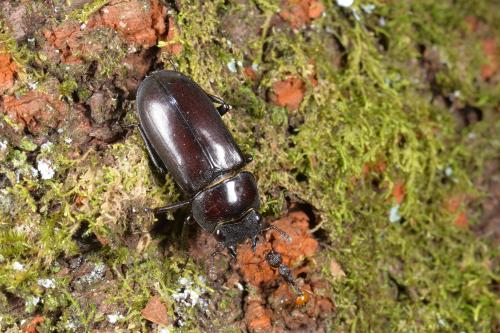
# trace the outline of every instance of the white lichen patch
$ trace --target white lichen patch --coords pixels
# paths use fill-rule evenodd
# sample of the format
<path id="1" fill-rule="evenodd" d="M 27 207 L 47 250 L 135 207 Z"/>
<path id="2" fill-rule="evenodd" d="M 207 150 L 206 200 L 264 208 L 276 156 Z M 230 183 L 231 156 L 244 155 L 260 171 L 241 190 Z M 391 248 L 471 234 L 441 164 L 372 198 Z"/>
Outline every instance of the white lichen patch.
<path id="1" fill-rule="evenodd" d="M 41 178 L 44 180 L 48 180 L 53 178 L 55 174 L 55 171 L 51 161 L 49 160 L 39 160 L 37 163 L 37 169 L 40 173 Z"/>
<path id="2" fill-rule="evenodd" d="M 353 5 L 354 1 L 355 0 L 337 0 L 337 5 L 341 6 L 342 7 L 351 7 Z"/>
<path id="3" fill-rule="evenodd" d="M 398 205 L 391 207 L 389 214 L 389 220 L 391 223 L 395 223 L 400 221 L 401 220 L 401 216 L 399 214 L 399 210 L 400 206 Z"/>
<path id="4" fill-rule="evenodd" d="M 31 296 L 27 298 L 25 302 L 25 311 L 29 313 L 34 311 L 36 306 L 38 305 L 40 301 L 40 297 L 36 296 Z"/>
<path id="5" fill-rule="evenodd" d="M 453 170 L 449 165 L 445 170 L 445 174 L 447 177 L 451 177 L 453 174 Z"/>
<path id="6" fill-rule="evenodd" d="M 204 310 L 208 305 L 208 301 L 201 296 L 206 292 L 206 289 L 198 285 L 195 285 L 194 282 L 184 277 L 180 277 L 178 282 L 181 286 L 172 296 L 175 301 L 184 306 L 188 307 L 192 307 L 199 306 Z M 204 283 L 205 279 L 203 277 L 199 277 L 200 282 Z"/>
<path id="7" fill-rule="evenodd" d="M 40 148 L 42 152 L 47 152 L 51 150 L 54 144 L 52 142 L 48 141 L 47 142 L 41 145 Z"/>
<path id="8" fill-rule="evenodd" d="M 82 276 L 79 280 L 84 283 L 91 284 L 99 280 L 102 280 L 104 277 L 106 269 L 106 265 L 103 263 L 101 263 L 100 262 L 95 264 L 94 268 L 91 272 L 87 274 Z"/>
<path id="9" fill-rule="evenodd" d="M 32 167 L 31 168 L 31 174 L 33 178 L 37 178 L 39 174 L 39 172 L 36 168 Z"/>
<path id="10" fill-rule="evenodd" d="M 0 140 L 0 161 L 1 161 L 7 156 L 8 152 L 8 148 L 7 141 L 5 140 Z"/>
<path id="11" fill-rule="evenodd" d="M 237 72 L 237 63 L 235 59 L 233 57 L 227 64 L 227 68 L 228 68 L 230 72 L 235 73 Z"/>
<path id="12" fill-rule="evenodd" d="M 25 266 L 21 263 L 17 261 L 16 261 L 12 263 L 12 269 L 16 270 L 17 271 L 25 271 Z"/>
<path id="13" fill-rule="evenodd" d="M 361 4 L 360 6 L 363 11 L 367 14 L 372 14 L 376 8 L 377 7 L 373 4 Z"/>
<path id="14" fill-rule="evenodd" d="M 5 140 L 0 140 L 0 153 L 5 152 L 7 149 L 7 141 Z"/>
<path id="15" fill-rule="evenodd" d="M 43 287 L 47 289 L 51 289 L 55 288 L 56 284 L 54 279 L 38 279 L 37 284 L 38 282 L 38 285 Z"/>
<path id="16" fill-rule="evenodd" d="M 121 320 L 125 317 L 123 315 L 117 312 L 118 313 L 111 314 L 107 316 L 107 319 L 109 323 L 114 324 L 120 320 Z"/>

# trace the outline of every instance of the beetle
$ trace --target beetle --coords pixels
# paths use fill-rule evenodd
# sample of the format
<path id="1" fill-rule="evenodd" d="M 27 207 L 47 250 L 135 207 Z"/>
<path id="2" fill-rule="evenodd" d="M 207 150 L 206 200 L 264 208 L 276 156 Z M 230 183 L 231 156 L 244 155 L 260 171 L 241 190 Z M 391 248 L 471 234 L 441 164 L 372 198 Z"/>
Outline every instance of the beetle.
<path id="1" fill-rule="evenodd" d="M 259 213 L 260 203 L 256 180 L 252 173 L 240 170 L 253 159 L 245 157 L 224 124 L 221 117 L 232 108 L 220 98 L 208 94 L 193 80 L 177 71 L 163 70 L 152 73 L 143 80 L 138 89 L 136 99 L 136 107 L 139 119 L 139 130 L 152 163 L 160 174 L 164 174 L 167 170 L 188 200 L 154 209 L 154 213 L 162 213 L 183 207 L 191 207 L 186 221 L 194 220 L 202 229 L 214 235 L 219 244 L 227 248 L 233 260 L 237 255 L 236 245 L 250 239 L 254 253 L 259 235 L 270 229 L 277 230 L 284 239 L 291 240 L 287 233 L 272 225 L 263 223 L 263 219 Z M 266 255 L 266 260 L 271 267 L 278 269 L 279 273 L 300 297 L 303 293 L 297 286 L 289 268 L 282 263 L 281 255 L 273 250 Z M 215 251 L 212 257 L 219 252 Z"/>

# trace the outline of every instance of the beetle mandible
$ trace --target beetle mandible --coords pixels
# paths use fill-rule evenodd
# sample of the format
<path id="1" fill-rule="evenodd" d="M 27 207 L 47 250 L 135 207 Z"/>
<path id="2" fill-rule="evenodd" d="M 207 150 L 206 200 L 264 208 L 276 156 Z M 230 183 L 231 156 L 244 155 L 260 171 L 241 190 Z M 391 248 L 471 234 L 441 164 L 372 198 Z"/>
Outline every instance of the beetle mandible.
<path id="1" fill-rule="evenodd" d="M 276 230 L 286 239 L 290 239 L 286 233 L 271 224 L 266 225 L 258 211 L 260 206 L 258 189 L 254 176 L 249 172 L 240 170 L 251 161 L 251 157 L 245 157 L 220 117 L 232 108 L 221 99 L 205 92 L 201 87 L 188 77 L 176 71 L 161 70 L 153 73 L 142 81 L 137 91 L 136 106 L 139 117 L 139 129 L 152 163 L 163 175 L 167 170 L 188 200 L 155 209 L 156 214 L 183 207 L 191 207 L 186 221 L 193 219 L 199 226 L 216 237 L 217 241 L 227 249 L 234 260 L 237 256 L 236 245 L 250 239 L 252 243 L 254 253 L 259 235 L 270 229 Z M 282 263 L 281 255 L 273 250 L 266 255 L 266 260 L 271 267 L 276 268 L 287 283 L 292 286 L 298 295 L 302 297 L 302 291 L 298 288 L 289 268 Z"/>

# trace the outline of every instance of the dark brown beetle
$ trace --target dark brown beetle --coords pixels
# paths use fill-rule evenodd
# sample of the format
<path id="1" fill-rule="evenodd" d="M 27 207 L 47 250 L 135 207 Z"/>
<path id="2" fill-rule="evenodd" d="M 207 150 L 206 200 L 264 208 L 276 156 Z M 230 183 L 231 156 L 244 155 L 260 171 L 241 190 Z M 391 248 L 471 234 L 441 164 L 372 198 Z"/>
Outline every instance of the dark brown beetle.
<path id="1" fill-rule="evenodd" d="M 169 172 L 188 200 L 155 209 L 155 213 L 161 213 L 177 208 L 190 206 L 190 213 L 187 220 L 194 219 L 205 231 L 214 234 L 219 243 L 226 247 L 233 258 L 237 257 L 236 246 L 247 239 L 251 240 L 254 252 L 260 234 L 269 229 L 276 229 L 284 238 L 289 239 L 288 235 L 272 225 L 264 225 L 258 210 L 260 206 L 258 190 L 255 178 L 252 173 L 240 170 L 251 158 L 245 158 L 221 118 L 231 107 L 221 99 L 208 94 L 198 85 L 189 78 L 176 71 L 158 71 L 149 76 L 140 84 L 137 95 L 136 104 L 140 122 L 139 128 L 152 162 L 160 173 Z M 281 262 L 281 254 L 271 251 L 265 257 L 270 266 L 277 268 L 280 274 L 294 289 L 301 296 L 302 292 L 296 285 L 289 268 Z M 216 109 L 214 103 L 219 104 Z"/>

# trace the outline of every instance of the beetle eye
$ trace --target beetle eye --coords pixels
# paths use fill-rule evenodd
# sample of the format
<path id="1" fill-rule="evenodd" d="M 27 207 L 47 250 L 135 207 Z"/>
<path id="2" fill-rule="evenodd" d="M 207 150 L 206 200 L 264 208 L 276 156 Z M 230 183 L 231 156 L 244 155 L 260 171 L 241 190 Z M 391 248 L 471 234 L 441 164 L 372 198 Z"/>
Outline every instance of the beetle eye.
<path id="1" fill-rule="evenodd" d="M 220 229 L 217 229 L 214 234 L 217 241 L 220 242 L 224 242 L 224 240 L 225 238 Z"/>

